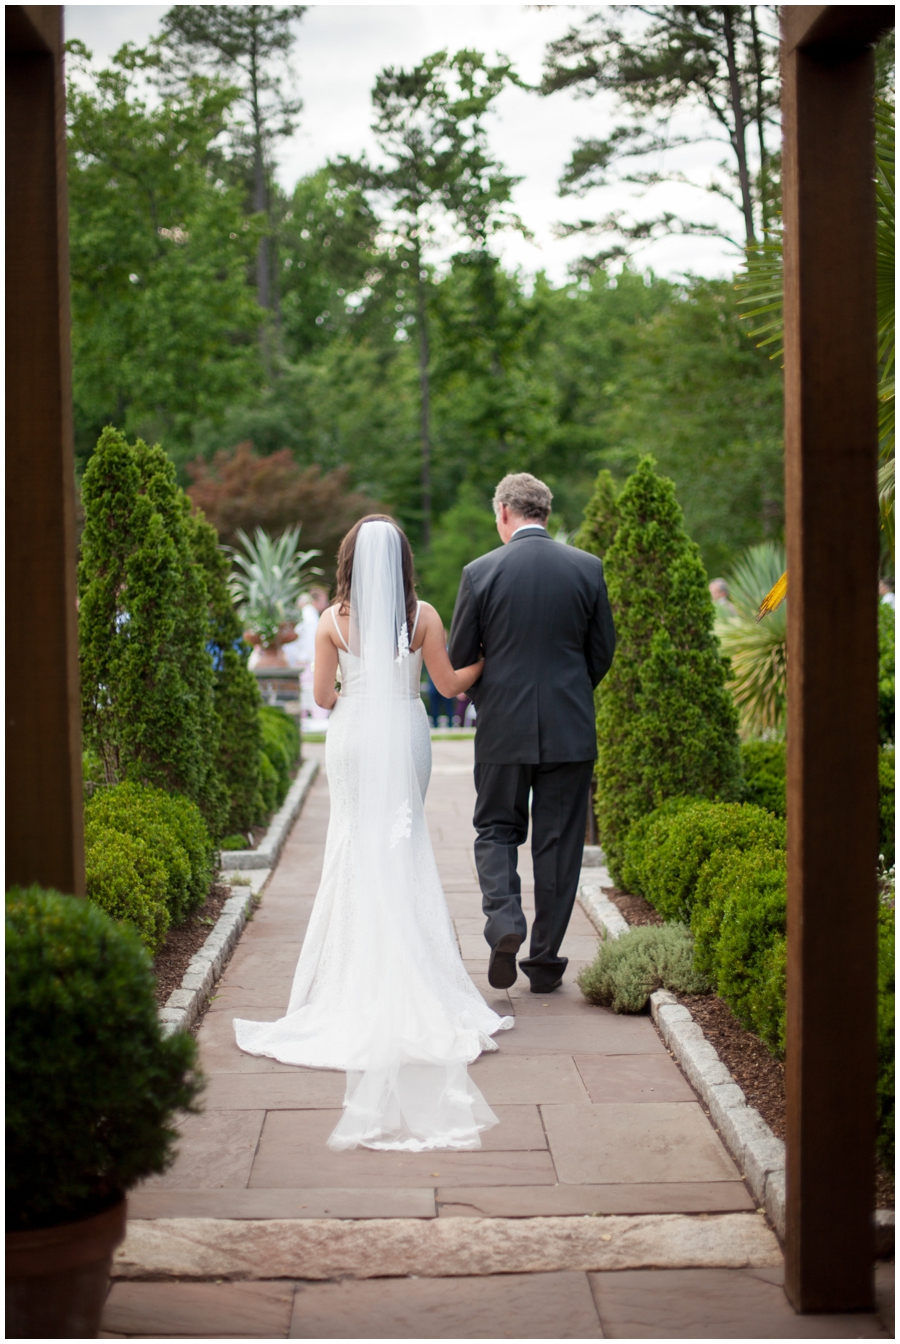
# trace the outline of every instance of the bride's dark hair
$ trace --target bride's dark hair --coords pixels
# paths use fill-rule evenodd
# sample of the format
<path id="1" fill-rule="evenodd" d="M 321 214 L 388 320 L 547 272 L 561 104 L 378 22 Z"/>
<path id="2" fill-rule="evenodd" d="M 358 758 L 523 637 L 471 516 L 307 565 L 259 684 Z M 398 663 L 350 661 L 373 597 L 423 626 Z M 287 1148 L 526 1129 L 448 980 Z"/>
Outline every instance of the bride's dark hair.
<path id="1" fill-rule="evenodd" d="M 353 565 L 357 538 L 360 528 L 369 522 L 380 521 L 392 524 L 399 534 L 401 546 L 401 558 L 408 623 L 413 623 L 417 603 L 413 554 L 407 536 L 392 517 L 375 514 L 364 517 L 353 526 L 341 542 L 337 558 L 336 587 L 335 595 L 341 615 L 348 613 L 350 597 Z"/>

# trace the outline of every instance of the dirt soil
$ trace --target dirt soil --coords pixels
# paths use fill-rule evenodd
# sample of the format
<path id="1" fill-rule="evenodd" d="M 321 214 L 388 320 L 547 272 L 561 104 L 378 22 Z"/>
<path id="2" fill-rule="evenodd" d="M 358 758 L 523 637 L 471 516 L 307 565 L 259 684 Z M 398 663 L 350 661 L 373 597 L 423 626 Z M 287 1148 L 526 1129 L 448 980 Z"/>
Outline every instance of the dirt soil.
<path id="1" fill-rule="evenodd" d="M 603 893 L 618 909 L 629 924 L 635 926 L 644 926 L 651 925 L 660 926 L 664 924 L 664 920 L 650 903 L 640 896 L 634 896 L 615 888 L 603 888 Z"/>
<path id="2" fill-rule="evenodd" d="M 162 1007 L 171 993 L 181 986 L 182 979 L 193 956 L 202 946 L 217 921 L 230 892 L 228 887 L 216 884 L 212 888 L 206 902 L 182 924 L 169 930 L 165 943 L 154 961 L 154 968 L 157 979 L 157 1003 Z"/>

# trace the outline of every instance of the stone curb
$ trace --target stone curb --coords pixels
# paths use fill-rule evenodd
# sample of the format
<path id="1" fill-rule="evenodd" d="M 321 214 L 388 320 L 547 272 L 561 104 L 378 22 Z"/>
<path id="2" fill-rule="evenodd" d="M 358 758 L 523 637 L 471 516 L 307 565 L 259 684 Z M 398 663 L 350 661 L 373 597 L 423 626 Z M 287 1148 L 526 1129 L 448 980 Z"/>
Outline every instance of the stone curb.
<path id="1" fill-rule="evenodd" d="M 743 1092 L 687 1008 L 666 990 L 657 990 L 650 996 L 651 1014 L 663 1040 L 706 1107 L 760 1208 L 764 1210 L 783 1243 L 785 1235 L 785 1148 L 755 1108 L 748 1106 Z M 587 847 L 577 898 L 602 937 L 618 937 L 630 927 L 614 904 L 603 896 L 602 887 L 613 886 L 599 847 Z M 876 1253 L 880 1259 L 894 1255 L 895 1211 L 882 1209 L 875 1213 Z"/>
<path id="2" fill-rule="evenodd" d="M 220 868 L 231 871 L 274 867 L 279 856 L 292 824 L 299 813 L 319 768 L 318 761 L 308 759 L 301 767 L 281 807 L 272 820 L 258 847 L 254 850 L 220 851 Z"/>
<path id="3" fill-rule="evenodd" d="M 582 1270 L 616 1270 L 646 1268 L 736 1268 L 780 1266 L 782 1257 L 776 1238 L 758 1213 L 736 1213 L 720 1215 L 663 1215 L 556 1217 L 521 1219 L 472 1219 L 466 1218 L 353 1220 L 333 1219 L 283 1220 L 162 1219 L 130 1221 L 126 1240 L 115 1254 L 111 1275 L 121 1279 L 252 1279 L 297 1278 L 308 1280 L 410 1276 L 439 1277 Z"/>
<path id="4" fill-rule="evenodd" d="M 200 1014 L 203 1004 L 223 970 L 245 926 L 254 902 L 251 888 L 231 888 L 232 894 L 226 901 L 217 922 L 202 946 L 194 955 L 183 977 L 181 987 L 173 991 L 159 1012 L 164 1034 L 168 1036 L 178 1030 L 189 1030 Z"/>

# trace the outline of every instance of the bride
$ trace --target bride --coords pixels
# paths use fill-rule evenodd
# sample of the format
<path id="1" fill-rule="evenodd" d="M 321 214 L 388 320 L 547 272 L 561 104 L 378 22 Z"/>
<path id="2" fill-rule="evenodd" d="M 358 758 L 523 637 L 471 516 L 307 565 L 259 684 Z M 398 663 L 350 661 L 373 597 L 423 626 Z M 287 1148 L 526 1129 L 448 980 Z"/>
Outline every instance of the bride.
<path id="1" fill-rule="evenodd" d="M 334 707 L 325 744 L 331 806 L 322 877 L 296 971 L 286 1016 L 270 1024 L 235 1019 L 236 1042 L 243 1051 L 300 1066 L 346 1070 L 347 1082 L 343 1116 L 327 1142 L 335 1150 L 363 1147 L 412 1151 L 481 1147 L 480 1133 L 498 1122 L 466 1070 L 482 1051 L 497 1049 L 491 1035 L 514 1025 L 513 1017 L 499 1017 L 485 1003 L 463 966 L 436 866 L 423 808 L 431 767 L 430 732 L 419 690 L 423 654 L 434 684 L 445 697 L 465 692 L 481 675 L 483 661 L 454 672 L 445 650 L 443 625 L 437 610 L 415 598 L 412 553 L 407 538 L 391 519 L 375 514 L 356 524 L 342 542 L 338 556 L 336 604 L 320 620 L 316 637 L 315 698 L 324 709 Z"/>

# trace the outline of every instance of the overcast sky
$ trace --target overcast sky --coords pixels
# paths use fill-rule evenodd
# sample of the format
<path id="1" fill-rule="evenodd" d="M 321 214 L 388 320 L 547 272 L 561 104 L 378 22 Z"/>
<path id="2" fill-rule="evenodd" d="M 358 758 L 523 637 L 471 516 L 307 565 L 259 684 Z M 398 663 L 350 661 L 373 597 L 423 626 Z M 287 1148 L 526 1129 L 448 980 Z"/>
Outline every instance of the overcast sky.
<path id="1" fill-rule="evenodd" d="M 378 155 L 369 127 L 371 115 L 370 89 L 379 70 L 390 64 L 410 67 L 435 50 L 468 47 L 509 57 L 520 75 L 532 84 L 539 79 L 546 45 L 592 10 L 572 5 L 532 7 L 515 4 L 483 6 L 441 5 L 322 4 L 309 8 L 300 23 L 292 63 L 304 109 L 297 133 L 278 147 L 278 179 L 286 188 L 339 153 Z M 587 99 L 561 92 L 546 99 L 511 86 L 497 99 L 497 112 L 488 122 L 491 148 L 508 172 L 524 178 L 515 190 L 514 206 L 535 238 L 530 242 L 515 233 L 502 234 L 494 243 L 505 263 L 531 273 L 544 268 L 556 283 L 564 281 L 569 261 L 604 244 L 578 238 L 555 239 L 552 228 L 557 221 L 604 215 L 614 208 L 629 208 L 640 218 L 670 210 L 735 230 L 738 220 L 725 200 L 677 183 L 657 187 L 642 200 L 634 200 L 634 187 L 610 187 L 583 199 L 559 199 L 556 185 L 577 137 L 606 136 L 619 119 L 608 95 Z M 100 61 L 110 57 L 125 40 L 141 44 L 154 34 L 168 6 L 66 6 L 66 36 L 80 38 Z M 636 257 L 637 264 L 671 277 L 690 271 L 711 276 L 734 272 L 735 252 L 718 239 L 668 238 L 647 245 Z M 708 142 L 673 152 L 669 164 L 705 183 L 727 155 L 722 143 Z"/>

